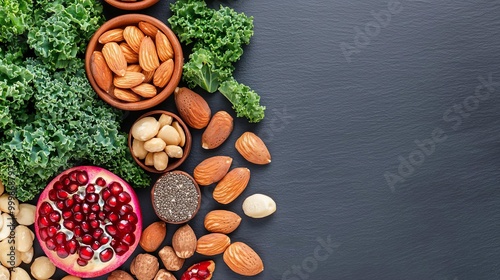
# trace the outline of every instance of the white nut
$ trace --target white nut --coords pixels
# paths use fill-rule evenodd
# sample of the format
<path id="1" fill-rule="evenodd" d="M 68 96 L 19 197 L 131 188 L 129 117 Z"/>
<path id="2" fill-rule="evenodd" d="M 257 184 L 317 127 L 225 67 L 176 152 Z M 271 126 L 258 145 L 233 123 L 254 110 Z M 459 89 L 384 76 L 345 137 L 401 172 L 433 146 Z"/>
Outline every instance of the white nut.
<path id="1" fill-rule="evenodd" d="M 22 262 L 27 264 L 31 263 L 32 260 L 34 255 L 34 249 L 32 246 L 28 251 L 24 252 L 21 252 L 21 256 L 20 257 Z"/>
<path id="2" fill-rule="evenodd" d="M 274 200 L 268 196 L 263 194 L 255 194 L 246 198 L 243 203 L 242 207 L 245 214 L 250 217 L 255 218 L 261 218 L 266 217 L 272 214 L 276 211 L 276 204 Z"/>
<path id="3" fill-rule="evenodd" d="M 132 127 L 131 131 L 133 138 L 137 139 L 141 141 L 146 141 L 154 137 L 158 132 L 160 127 L 160 123 L 153 117 L 144 117 L 136 122 Z"/>
<path id="4" fill-rule="evenodd" d="M 166 145 L 165 141 L 160 138 L 156 138 L 156 137 L 144 142 L 144 148 L 146 151 L 154 153 L 159 152 L 164 150 Z"/>
<path id="5" fill-rule="evenodd" d="M 45 256 L 41 256 L 41 257 L 36 258 L 33 262 L 30 269 L 31 269 L 31 273 L 35 279 L 39 280 L 44 279 L 48 279 L 53 276 L 54 272 L 55 273 L 56 269 L 55 265 L 46 257 Z"/>
<path id="6" fill-rule="evenodd" d="M 160 127 L 162 127 L 166 125 L 171 125 L 173 119 L 172 116 L 166 114 L 162 114 L 159 119 Z"/>
<path id="7" fill-rule="evenodd" d="M 179 146 L 184 147 L 186 139 L 185 133 L 179 122 L 175 121 L 172 123 L 172 127 L 174 127 L 178 133 L 180 137 L 180 139 Z"/>
<path id="8" fill-rule="evenodd" d="M 33 224 L 34 223 L 36 207 L 37 206 L 26 203 L 21 203 L 19 206 L 19 212 L 15 217 L 17 222 L 22 225 L 28 226 Z"/>
<path id="9" fill-rule="evenodd" d="M 31 280 L 31 278 L 28 273 L 23 268 L 17 267 L 13 269 L 11 276 L 11 280 Z"/>
<path id="10" fill-rule="evenodd" d="M 16 246 L 11 238 L 10 237 L 0 241 L 0 263 L 4 266 L 8 268 L 16 267 L 20 265 L 21 263 L 20 252 L 16 250 Z"/>
<path id="11" fill-rule="evenodd" d="M 0 266 L 0 280 L 9 280 L 10 278 L 10 271 L 5 267 L 1 265 Z M 29 280 L 29 276 L 28 274 L 28 278 L 25 278 Z"/>
<path id="12" fill-rule="evenodd" d="M 161 138 L 166 144 L 167 145 L 179 145 L 181 139 L 179 134 L 175 128 L 169 125 L 165 125 L 167 126 L 162 127 L 158 133 L 157 137 Z"/>
<path id="13" fill-rule="evenodd" d="M 166 153 L 164 152 L 156 152 L 158 153 L 154 153 L 153 156 L 154 166 L 156 170 L 161 171 L 166 169 L 168 165 L 168 157 Z"/>
<path id="14" fill-rule="evenodd" d="M 182 158 L 183 154 L 183 150 L 180 146 L 174 145 L 168 145 L 165 147 L 165 151 L 170 158 Z"/>
<path id="15" fill-rule="evenodd" d="M 27 252 L 33 245 L 33 237 L 32 239 L 33 234 L 29 228 L 23 225 L 18 225 L 15 229 L 15 238 L 16 249 L 20 252 Z"/>
<path id="16" fill-rule="evenodd" d="M 5 239 L 10 235 L 11 231 L 11 229 L 14 230 L 14 225 L 15 227 L 14 221 L 11 216 L 7 213 L 2 213 L 3 226 L 2 227 L 0 230 L 0 241 Z"/>
<path id="17" fill-rule="evenodd" d="M 132 147 L 133 155 L 139 159 L 144 159 L 146 156 L 148 152 L 145 148 L 144 150 L 144 141 L 141 141 L 137 139 L 133 139 L 132 142 Z"/>
<path id="18" fill-rule="evenodd" d="M 15 197 L 10 195 L 6 193 L 4 193 L 4 194 L 0 196 L 0 211 L 11 214 L 16 215 L 18 214 L 19 210 L 19 201 Z"/>

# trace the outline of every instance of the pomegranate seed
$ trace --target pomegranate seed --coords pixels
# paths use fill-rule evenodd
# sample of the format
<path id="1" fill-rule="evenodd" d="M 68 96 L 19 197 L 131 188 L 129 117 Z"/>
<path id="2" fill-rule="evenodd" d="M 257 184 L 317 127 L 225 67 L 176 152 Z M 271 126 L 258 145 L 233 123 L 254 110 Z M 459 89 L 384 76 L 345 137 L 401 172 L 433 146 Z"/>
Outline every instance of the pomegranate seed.
<path id="1" fill-rule="evenodd" d="M 78 182 L 80 185 L 84 185 L 88 183 L 88 173 L 87 175 L 86 171 L 81 171 L 80 173 L 79 171 L 76 178 Z"/>
<path id="2" fill-rule="evenodd" d="M 43 228 L 49 226 L 50 224 L 49 218 L 45 216 L 41 216 L 38 221 L 38 224 L 40 228 Z"/>
<path id="3" fill-rule="evenodd" d="M 67 188 L 67 191 L 70 193 L 74 193 L 78 190 L 79 186 L 75 183 L 71 183 Z"/>
<path id="4" fill-rule="evenodd" d="M 117 182 L 113 182 L 112 184 L 111 182 L 110 189 L 112 194 L 116 196 L 117 196 L 121 193 L 123 192 L 123 187 Z"/>
<path id="5" fill-rule="evenodd" d="M 86 222 L 86 221 L 82 221 L 80 225 L 81 225 L 81 229 L 86 233 L 90 231 L 91 227 L 90 227 L 89 223 Z"/>
<path id="6" fill-rule="evenodd" d="M 58 192 L 57 190 L 57 197 L 60 199 L 66 199 L 68 197 L 68 193 L 67 192 L 63 190 L 59 190 Z"/>
<path id="7" fill-rule="evenodd" d="M 77 237 L 81 237 L 82 235 L 82 231 L 80 226 L 78 225 L 77 224 L 74 228 L 73 232 L 76 238 Z"/>
<path id="8" fill-rule="evenodd" d="M 102 244 L 103 245 L 108 243 L 110 239 L 108 236 L 102 236 L 99 241 L 101 245 Z"/>
<path id="9" fill-rule="evenodd" d="M 123 243 L 120 243 L 115 249 L 115 251 L 118 256 L 122 256 L 123 255 L 127 252 L 129 248 L 130 247 Z"/>
<path id="10" fill-rule="evenodd" d="M 66 234 L 62 232 L 58 232 L 55 237 L 55 240 L 57 244 L 62 244 L 66 242 Z"/>
<path id="11" fill-rule="evenodd" d="M 52 206 L 48 202 L 44 201 L 41 205 L 39 210 L 39 214 L 42 216 L 44 216 L 52 212 L 53 210 Z M 49 192 L 50 194 L 50 191 Z"/>
<path id="12" fill-rule="evenodd" d="M 118 215 L 114 213 L 110 213 L 108 217 L 109 220 L 114 223 L 115 222 L 119 220 L 119 216 Z"/>
<path id="13" fill-rule="evenodd" d="M 106 231 L 109 235 L 114 236 L 117 234 L 117 230 L 115 226 L 111 225 L 107 225 L 105 228 Z"/>
<path id="14" fill-rule="evenodd" d="M 88 220 L 93 221 L 91 220 L 96 220 L 97 216 L 97 214 L 93 212 L 91 212 L 88 216 Z"/>
<path id="15" fill-rule="evenodd" d="M 105 248 L 99 255 L 99 257 L 102 262 L 107 262 L 111 260 L 113 256 L 113 250 L 110 248 Z"/>
<path id="16" fill-rule="evenodd" d="M 101 237 L 104 232 L 103 229 L 99 228 L 97 228 L 94 232 L 92 236 L 93 236 L 93 238 L 97 240 Z"/>
<path id="17" fill-rule="evenodd" d="M 117 201 L 116 197 L 112 196 L 110 196 L 106 201 L 106 205 L 108 205 L 108 206 L 113 208 L 117 206 Z"/>
<path id="18" fill-rule="evenodd" d="M 120 220 L 117 226 L 117 227 L 120 232 L 130 232 L 131 230 L 131 225 L 128 221 L 124 220 Z"/>
<path id="19" fill-rule="evenodd" d="M 120 206 L 119 214 L 122 216 L 128 213 L 134 212 L 133 211 L 133 209 L 131 205 L 127 204 Z"/>
<path id="20" fill-rule="evenodd" d="M 90 226 L 93 228 L 95 228 L 99 227 L 100 223 L 99 221 L 95 220 L 91 220 L 90 222 Z"/>
<path id="21" fill-rule="evenodd" d="M 60 180 L 62 184 L 66 187 L 69 186 L 69 185 L 71 182 L 70 178 L 66 175 L 63 175 Z"/>
<path id="22" fill-rule="evenodd" d="M 98 177 L 96 180 L 96 184 L 101 187 L 104 187 L 106 185 L 106 181 L 101 177 Z"/>
<path id="23" fill-rule="evenodd" d="M 55 243 L 52 239 L 48 239 L 46 242 L 46 245 L 49 250 L 54 250 L 56 248 L 56 244 Z"/>
<path id="24" fill-rule="evenodd" d="M 105 212 L 109 212 L 108 213 L 113 211 L 113 208 L 108 205 L 105 204 L 103 207 L 103 209 Z"/>
<path id="25" fill-rule="evenodd" d="M 55 223 L 59 222 L 61 217 L 59 213 L 60 212 L 53 212 L 49 214 L 49 219 L 54 223 Z"/>
<path id="26" fill-rule="evenodd" d="M 91 246 L 92 249 L 96 251 L 97 250 L 101 247 L 100 243 L 98 241 L 94 241 Z"/>
<path id="27" fill-rule="evenodd" d="M 64 244 L 61 244 L 57 246 L 56 251 L 57 255 L 61 258 L 66 258 L 69 254 Z"/>
<path id="28" fill-rule="evenodd" d="M 77 241 L 74 239 L 72 239 L 68 241 L 67 245 L 68 251 L 70 254 L 74 254 L 77 250 L 79 246 Z"/>
<path id="29" fill-rule="evenodd" d="M 82 211 L 84 214 L 88 214 L 90 211 L 90 205 L 86 203 L 83 203 L 82 206 Z"/>
<path id="30" fill-rule="evenodd" d="M 95 192 L 95 186 L 93 184 L 89 184 L 86 188 L 86 193 L 91 194 Z"/>
<path id="31" fill-rule="evenodd" d="M 75 213 L 74 214 L 74 218 L 76 222 L 82 222 L 84 219 L 84 217 L 82 213 L 81 212 L 77 212 Z"/>
<path id="32" fill-rule="evenodd" d="M 73 230 L 74 226 L 75 228 L 75 223 L 73 221 L 69 220 L 68 220 L 63 223 L 63 224 L 66 229 Z"/>
<path id="33" fill-rule="evenodd" d="M 90 203 L 95 203 L 99 198 L 100 197 L 96 194 L 92 193 L 88 193 L 86 196 L 86 201 Z"/>
<path id="34" fill-rule="evenodd" d="M 76 212 L 80 212 L 81 210 L 81 205 L 80 204 L 76 204 L 73 208 L 72 211 L 76 213 Z"/>
<path id="35" fill-rule="evenodd" d="M 63 187 L 62 183 L 58 181 L 54 183 L 54 189 L 59 190 L 61 190 Z"/>
<path id="36" fill-rule="evenodd" d="M 88 263 L 88 261 L 86 261 L 80 258 L 77 259 L 77 264 L 81 266 L 86 266 Z"/>
<path id="37" fill-rule="evenodd" d="M 73 171 L 72 171 L 68 174 L 68 178 L 69 177 L 71 181 L 75 182 L 77 181 L 76 176 L 77 178 L 77 171 L 75 170 Z"/>
<path id="38" fill-rule="evenodd" d="M 53 189 L 49 191 L 48 196 L 51 201 L 56 201 L 57 199 L 57 191 Z"/>
<path id="39" fill-rule="evenodd" d="M 62 214 L 63 219 L 66 219 L 64 220 L 71 218 L 73 215 L 71 211 L 64 211 Z"/>
<path id="40" fill-rule="evenodd" d="M 98 216 L 101 221 L 104 220 L 105 220 L 106 216 L 106 213 L 103 211 L 99 211 Z"/>
<path id="41" fill-rule="evenodd" d="M 74 195 L 73 197 L 75 201 L 75 202 L 80 203 L 82 203 L 84 200 L 84 196 L 82 195 Z"/>
<path id="42" fill-rule="evenodd" d="M 209 275 L 208 271 L 204 270 L 198 270 L 198 271 L 197 275 L 204 278 Z"/>
<path id="43" fill-rule="evenodd" d="M 43 228 L 39 230 L 39 234 L 40 238 L 42 241 L 46 241 L 49 236 L 48 237 L 48 232 L 47 228 Z"/>
<path id="44" fill-rule="evenodd" d="M 70 199 L 66 199 L 64 203 L 66 208 L 68 209 L 72 207 L 73 206 L 75 202 L 73 198 L 68 198 Z"/>
<path id="45" fill-rule="evenodd" d="M 109 189 L 105 188 L 107 189 L 103 189 L 101 192 L 101 193 L 103 200 L 107 200 L 111 195 L 111 191 L 110 193 Z"/>
<path id="46" fill-rule="evenodd" d="M 135 241 L 135 237 L 133 233 L 128 233 L 124 235 L 122 239 L 122 242 L 129 246 L 133 245 Z"/>
<path id="47" fill-rule="evenodd" d="M 100 207 L 98 203 L 95 203 L 91 205 L 91 210 L 95 212 L 98 212 L 100 209 Z"/>
<path id="48" fill-rule="evenodd" d="M 118 201 L 120 201 L 120 202 L 125 204 L 130 202 L 131 201 L 131 197 L 130 194 L 126 193 L 127 192 L 123 192 L 118 195 Z"/>
<path id="49" fill-rule="evenodd" d="M 134 213 L 130 213 L 125 215 L 124 214 L 123 219 L 124 219 L 128 221 L 133 224 L 136 224 L 138 220 L 137 219 L 137 215 Z"/>
<path id="50" fill-rule="evenodd" d="M 60 209 L 58 210 L 63 210 L 64 208 L 64 201 L 60 200 L 58 201 L 56 201 L 55 206 L 56 204 L 56 208 Z"/>
<path id="51" fill-rule="evenodd" d="M 55 226 L 49 226 L 47 229 L 48 236 L 51 237 L 55 236 L 56 235 L 58 230 L 57 229 Z"/>
<path id="52" fill-rule="evenodd" d="M 87 234 L 83 235 L 82 239 L 82 243 L 89 245 L 93 242 L 93 238 L 90 234 Z"/>
<path id="53" fill-rule="evenodd" d="M 82 247 L 80 248 L 79 257 L 84 260 L 89 260 L 93 258 L 94 252 L 91 248 L 86 246 L 87 247 Z"/>

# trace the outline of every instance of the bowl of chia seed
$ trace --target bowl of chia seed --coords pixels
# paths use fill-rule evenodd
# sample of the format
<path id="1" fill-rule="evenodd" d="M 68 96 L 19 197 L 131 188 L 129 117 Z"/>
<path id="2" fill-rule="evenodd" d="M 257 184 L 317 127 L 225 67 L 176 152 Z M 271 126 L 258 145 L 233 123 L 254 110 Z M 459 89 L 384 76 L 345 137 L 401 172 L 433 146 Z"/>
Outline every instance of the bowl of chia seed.
<path id="1" fill-rule="evenodd" d="M 183 171 L 177 170 L 167 172 L 160 177 L 158 179 L 153 186 L 151 192 L 151 196 L 153 208 L 157 216 L 166 223 L 175 224 L 179 224 L 187 222 L 193 218 L 197 213 L 200 207 L 201 201 L 201 194 L 199 186 L 189 174 Z"/>

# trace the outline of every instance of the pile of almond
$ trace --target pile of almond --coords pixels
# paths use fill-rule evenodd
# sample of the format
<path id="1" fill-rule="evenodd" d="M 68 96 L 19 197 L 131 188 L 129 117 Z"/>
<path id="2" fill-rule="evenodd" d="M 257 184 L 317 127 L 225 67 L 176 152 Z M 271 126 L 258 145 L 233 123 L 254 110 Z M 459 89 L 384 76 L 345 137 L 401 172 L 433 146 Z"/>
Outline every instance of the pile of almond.
<path id="1" fill-rule="evenodd" d="M 153 97 L 167 85 L 174 71 L 174 52 L 171 44 L 166 35 L 151 23 L 140 21 L 137 26 L 133 25 L 109 30 L 103 33 L 98 39 L 102 47 L 101 51 L 96 50 L 92 53 L 90 66 L 92 75 L 97 85 L 103 90 L 118 99 L 127 102 L 134 102 Z"/>

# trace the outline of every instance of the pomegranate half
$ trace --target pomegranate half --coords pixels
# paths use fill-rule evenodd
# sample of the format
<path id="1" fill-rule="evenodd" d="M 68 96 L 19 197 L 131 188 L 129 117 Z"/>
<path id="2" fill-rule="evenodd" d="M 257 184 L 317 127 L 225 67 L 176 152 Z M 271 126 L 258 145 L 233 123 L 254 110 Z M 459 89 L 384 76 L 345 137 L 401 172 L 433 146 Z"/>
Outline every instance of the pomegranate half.
<path id="1" fill-rule="evenodd" d="M 107 170 L 96 166 L 79 166 L 67 170 L 60 174 L 51 181 L 40 195 L 37 205 L 35 217 L 35 230 L 37 238 L 44 252 L 55 265 L 69 274 L 84 278 L 98 277 L 114 270 L 124 263 L 137 247 L 141 236 L 142 224 L 142 218 L 138 200 L 132 187 L 121 178 Z"/>

